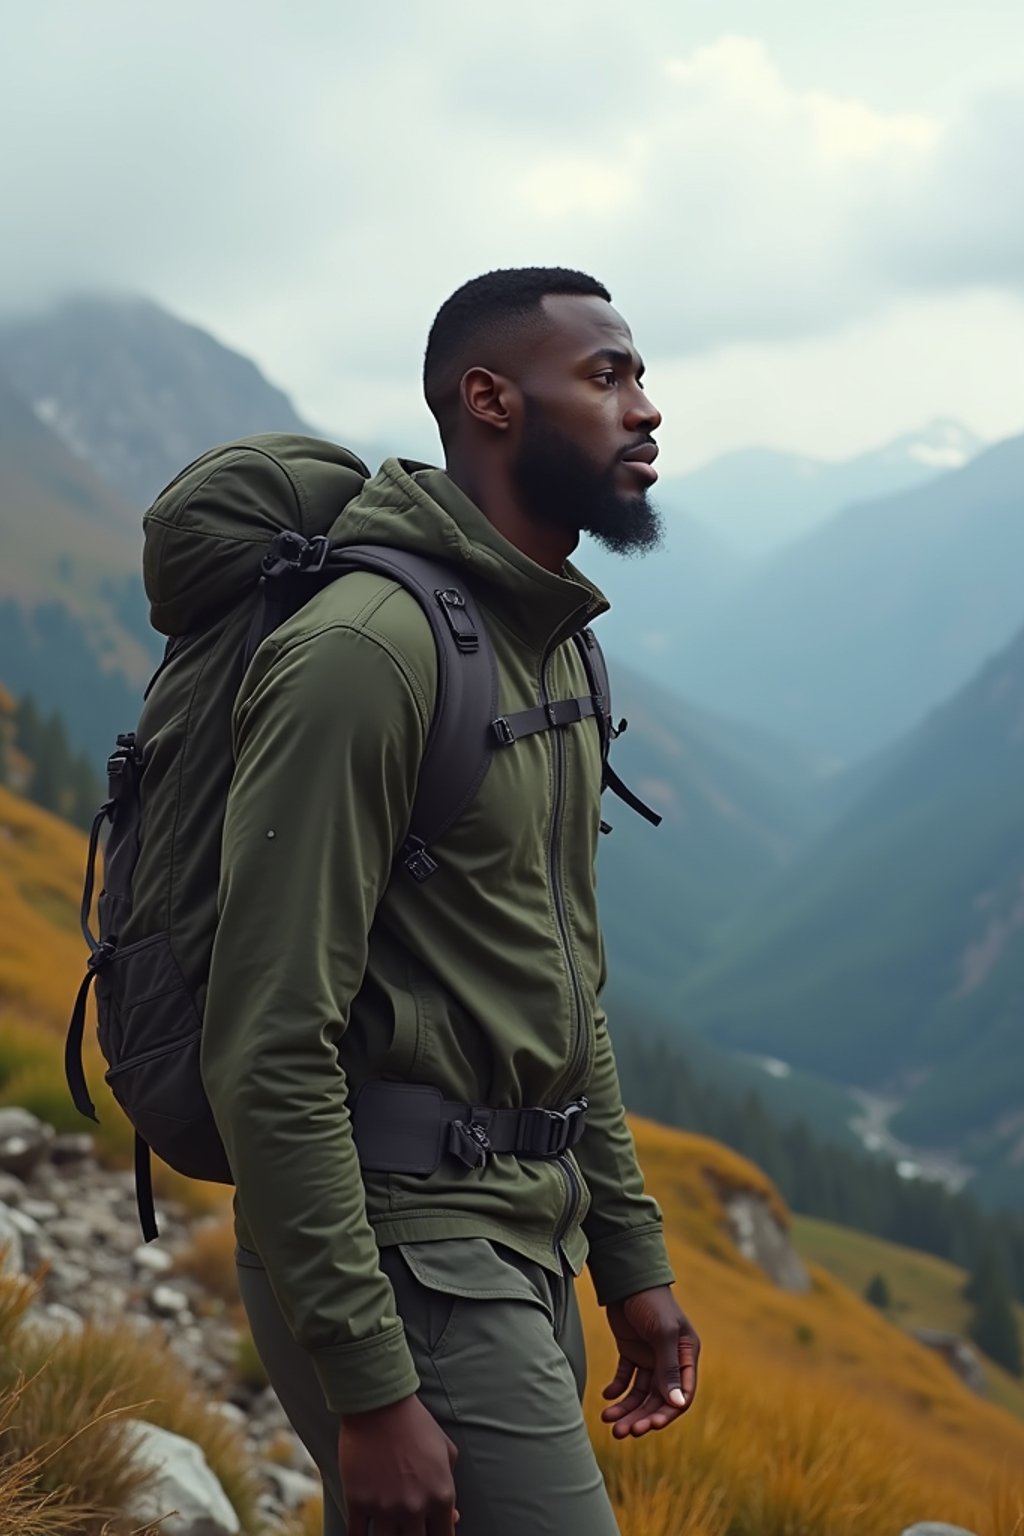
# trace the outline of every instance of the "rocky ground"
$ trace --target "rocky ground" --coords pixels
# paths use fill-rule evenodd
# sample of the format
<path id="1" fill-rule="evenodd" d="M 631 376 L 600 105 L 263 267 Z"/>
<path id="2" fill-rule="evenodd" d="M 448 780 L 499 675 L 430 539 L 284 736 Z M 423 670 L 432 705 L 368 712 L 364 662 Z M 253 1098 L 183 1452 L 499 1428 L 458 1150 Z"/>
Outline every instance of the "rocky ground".
<path id="1" fill-rule="evenodd" d="M 320 1486 L 309 1457 L 287 1423 L 272 1391 L 240 1382 L 236 1366 L 238 1331 L 225 1317 L 225 1305 L 192 1279 L 172 1274 L 175 1250 L 187 1243 L 193 1221 L 184 1210 L 163 1199 L 158 1206 L 159 1239 L 146 1245 L 140 1233 L 132 1174 L 99 1167 L 89 1135 L 58 1135 L 22 1109 L 0 1109 L 0 1248 L 7 1249 L 0 1272 L 34 1274 L 42 1265 L 45 1271 L 32 1323 L 58 1331 L 80 1328 L 86 1316 L 101 1321 L 132 1319 L 159 1327 L 166 1345 L 225 1416 L 238 1426 L 263 1479 L 262 1508 L 273 1521 L 300 1507 Z M 168 1536 L 218 1536 L 231 1531 L 230 1517 L 209 1509 L 199 1518 L 166 1526 Z M 178 1489 L 177 1504 L 187 1503 Z"/>
<path id="2" fill-rule="evenodd" d="M 195 1218 L 166 1199 L 158 1205 L 159 1240 L 148 1244 L 141 1240 L 132 1172 L 109 1171 L 97 1164 L 90 1135 L 59 1135 L 21 1108 L 0 1108 L 0 1273 L 44 1274 L 31 1322 L 58 1333 L 80 1328 L 87 1317 L 158 1327 L 166 1348 L 178 1358 L 217 1409 L 237 1426 L 263 1481 L 261 1507 L 271 1531 L 321 1490 L 312 1462 L 287 1422 L 272 1390 L 241 1381 L 237 1367 L 238 1331 L 222 1301 L 194 1279 L 174 1273 L 176 1251 L 185 1247 L 195 1231 Z M 140 1522 L 170 1508 L 178 1512 L 160 1524 L 163 1536 L 238 1536 L 239 1522 L 197 1446 L 140 1423 L 138 1456 L 160 1470 L 148 1503 L 134 1511 Z M 810 1280 L 763 1195 L 735 1193 L 723 1203 L 730 1232 L 740 1251 L 763 1268 L 780 1287 L 797 1292 L 807 1289 Z M 925 1523 L 903 1536 L 971 1536 L 950 1525 Z"/>

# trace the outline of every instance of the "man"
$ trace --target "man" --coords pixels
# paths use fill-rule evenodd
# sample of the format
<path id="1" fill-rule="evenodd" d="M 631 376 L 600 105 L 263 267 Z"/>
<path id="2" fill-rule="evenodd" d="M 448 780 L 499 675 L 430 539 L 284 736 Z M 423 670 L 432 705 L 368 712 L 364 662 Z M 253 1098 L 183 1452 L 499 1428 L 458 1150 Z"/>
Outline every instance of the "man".
<path id="1" fill-rule="evenodd" d="M 657 1205 L 644 1195 L 599 998 L 605 972 L 593 882 L 603 763 L 595 719 L 528 734 L 495 755 L 474 800 L 431 852 L 438 870 L 422 884 L 394 865 L 406 833 L 439 679 L 435 641 L 417 601 L 382 575 L 358 572 L 335 582 L 274 633 L 255 656 L 236 708 L 236 769 L 225 822 L 221 909 L 203 1032 L 203 1077 L 236 1179 L 239 1279 L 255 1339 L 277 1393 L 323 1474 L 328 1536 L 450 1536 L 458 1518 L 461 1536 L 610 1536 L 617 1529 L 579 1411 L 585 1366 L 573 1281 L 586 1258 L 621 1354 L 604 1416 L 619 1437 L 665 1428 L 687 1409 L 695 1392 L 698 1339 L 674 1300 Z M 503 714 L 588 693 L 573 636 L 608 605 L 567 561 L 585 528 L 621 552 L 653 546 L 659 526 L 648 502 L 660 415 L 642 390 L 643 364 L 604 287 L 580 272 L 535 268 L 491 273 L 465 285 L 438 312 L 426 351 L 424 389 L 445 445 L 446 471 L 389 460 L 338 520 L 332 538 L 413 549 L 448 561 L 479 602 L 496 657 Z M 387 1083 L 376 1141 L 413 1135 L 407 1084 L 430 1085 L 448 1102 L 508 1110 L 587 1110 L 583 1138 L 554 1155 L 442 1153 L 432 1173 L 361 1167 L 349 1111 L 365 1086 Z"/>

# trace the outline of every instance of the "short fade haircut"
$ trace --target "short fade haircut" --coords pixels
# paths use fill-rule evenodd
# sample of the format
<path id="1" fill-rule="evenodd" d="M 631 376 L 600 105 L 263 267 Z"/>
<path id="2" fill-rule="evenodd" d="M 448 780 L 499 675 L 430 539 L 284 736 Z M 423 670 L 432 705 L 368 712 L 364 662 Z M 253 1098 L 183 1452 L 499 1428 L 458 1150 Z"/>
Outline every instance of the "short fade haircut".
<path id="1" fill-rule="evenodd" d="M 471 366 L 494 366 L 503 345 L 507 345 L 523 328 L 524 321 L 537 320 L 544 298 L 555 295 L 598 297 L 610 303 L 610 293 L 603 284 L 583 272 L 559 267 L 529 267 L 494 270 L 465 283 L 440 308 L 430 330 L 424 360 L 423 383 L 426 402 L 443 430 L 452 410 L 459 381 Z"/>

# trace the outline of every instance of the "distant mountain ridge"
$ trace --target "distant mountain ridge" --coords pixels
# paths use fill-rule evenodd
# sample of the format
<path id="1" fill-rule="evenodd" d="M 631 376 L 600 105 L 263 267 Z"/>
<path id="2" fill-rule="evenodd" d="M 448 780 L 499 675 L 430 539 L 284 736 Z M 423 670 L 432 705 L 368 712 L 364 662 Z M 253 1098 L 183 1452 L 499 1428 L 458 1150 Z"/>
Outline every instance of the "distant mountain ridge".
<path id="1" fill-rule="evenodd" d="M 686 506 L 741 556 L 762 557 L 805 535 L 845 507 L 901 492 L 928 481 L 943 471 L 962 467 L 984 447 L 982 441 L 959 422 L 939 417 L 916 431 L 846 460 L 833 461 L 765 448 L 742 449 L 721 455 L 685 475 L 674 477 L 663 484 L 663 496 Z"/>
<path id="2" fill-rule="evenodd" d="M 159 491 L 184 465 L 218 442 L 263 431 L 284 431 L 321 435 L 299 416 L 285 393 L 268 382 L 253 362 L 148 300 L 136 297 L 116 299 L 86 297 L 71 299 L 40 316 L 0 323 L 0 358 L 8 376 L 39 417 L 73 453 L 85 461 L 141 513 Z"/>
<path id="3" fill-rule="evenodd" d="M 864 757 L 897 738 L 968 681 L 976 669 L 1010 639 L 1024 619 L 1024 435 L 990 447 L 964 466 L 913 490 L 848 509 L 762 564 L 686 637 L 675 668 L 676 688 L 693 700 L 850 762 Z"/>
<path id="4" fill-rule="evenodd" d="M 956 1146 L 967 1161 L 981 1168 L 989 1194 L 1024 1205 L 1024 735 L 1024 634 L 1023 630 L 974 680 L 894 752 L 880 781 L 735 923 L 722 942 L 719 957 L 680 988 L 679 1008 L 688 1021 L 728 1047 L 767 1051 L 842 1081 L 886 1090 L 905 1102 L 891 1129 L 919 1145 Z"/>

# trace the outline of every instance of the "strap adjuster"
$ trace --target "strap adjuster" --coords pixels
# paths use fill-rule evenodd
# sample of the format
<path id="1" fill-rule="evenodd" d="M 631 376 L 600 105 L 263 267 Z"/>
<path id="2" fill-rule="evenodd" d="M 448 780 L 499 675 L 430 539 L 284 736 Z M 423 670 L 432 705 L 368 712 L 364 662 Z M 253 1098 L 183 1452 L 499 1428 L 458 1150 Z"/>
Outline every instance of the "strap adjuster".
<path id="1" fill-rule="evenodd" d="M 448 1150 L 469 1168 L 483 1168 L 489 1160 L 492 1149 L 485 1125 L 475 1118 L 477 1111 L 473 1110 L 473 1117 L 468 1124 L 462 1120 L 451 1121 L 448 1137 Z"/>

